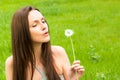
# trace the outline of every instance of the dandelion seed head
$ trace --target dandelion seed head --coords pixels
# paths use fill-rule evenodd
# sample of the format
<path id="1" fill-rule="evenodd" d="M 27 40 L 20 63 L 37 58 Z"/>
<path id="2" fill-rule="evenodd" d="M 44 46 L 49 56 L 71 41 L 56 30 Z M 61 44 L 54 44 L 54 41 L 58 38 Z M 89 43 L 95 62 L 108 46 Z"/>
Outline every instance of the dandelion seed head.
<path id="1" fill-rule="evenodd" d="M 73 33 L 73 30 L 69 29 L 66 29 L 65 32 L 65 36 L 69 37 L 73 35 L 74 31 Z"/>

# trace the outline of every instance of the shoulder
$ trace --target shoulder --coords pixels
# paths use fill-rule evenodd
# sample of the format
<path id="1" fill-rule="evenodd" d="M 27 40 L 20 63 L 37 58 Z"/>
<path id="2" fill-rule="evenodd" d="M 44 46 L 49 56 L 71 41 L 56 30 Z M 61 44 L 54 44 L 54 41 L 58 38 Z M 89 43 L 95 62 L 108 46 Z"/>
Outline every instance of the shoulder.
<path id="1" fill-rule="evenodd" d="M 9 67 L 13 65 L 13 56 L 9 56 L 6 60 L 5 64 L 7 65 L 5 66 L 9 66 Z"/>
<path id="2" fill-rule="evenodd" d="M 62 56 L 66 55 L 66 52 L 64 48 L 60 46 L 52 46 L 51 48 L 54 56 L 55 55 Z"/>
<path id="3" fill-rule="evenodd" d="M 67 54 L 64 48 L 60 46 L 52 46 L 52 48 L 53 56 L 61 61 L 62 61 L 69 63 L 69 59 Z M 63 63 L 64 62 L 62 62 L 62 63 Z"/>
<path id="4" fill-rule="evenodd" d="M 54 45 L 50 47 L 53 49 L 51 50 L 63 51 L 65 49 L 63 47 Z"/>
<path id="5" fill-rule="evenodd" d="M 11 56 L 7 58 L 5 64 L 6 77 L 6 80 L 12 80 L 13 67 L 13 56 Z"/>

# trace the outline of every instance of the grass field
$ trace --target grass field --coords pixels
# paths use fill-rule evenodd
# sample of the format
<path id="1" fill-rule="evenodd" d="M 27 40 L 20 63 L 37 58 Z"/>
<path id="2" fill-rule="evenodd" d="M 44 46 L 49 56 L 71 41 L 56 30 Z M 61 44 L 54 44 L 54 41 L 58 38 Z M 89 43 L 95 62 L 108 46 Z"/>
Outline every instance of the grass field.
<path id="1" fill-rule="evenodd" d="M 64 34 L 65 29 L 71 29 L 74 31 L 74 35 L 72 37 L 75 49 L 76 58 L 80 60 L 81 61 L 81 65 L 84 65 L 85 69 L 86 70 L 84 76 L 80 79 L 83 80 L 120 80 L 120 67 L 119 69 L 120 63 L 120 12 L 120 1 L 118 0 L 33 0 L 9 0 L 11 1 L 5 0 L 1 0 L 0 3 L 0 55 L 0 80 L 5 80 L 5 61 L 7 57 L 11 55 L 11 34 L 10 25 L 12 16 L 15 11 L 20 8 L 29 5 L 31 5 L 38 8 L 43 14 L 46 18 L 49 24 L 51 36 L 51 43 L 54 45 L 59 45 L 65 48 L 71 63 L 73 62 L 73 58 L 71 46 L 70 41 Z"/>

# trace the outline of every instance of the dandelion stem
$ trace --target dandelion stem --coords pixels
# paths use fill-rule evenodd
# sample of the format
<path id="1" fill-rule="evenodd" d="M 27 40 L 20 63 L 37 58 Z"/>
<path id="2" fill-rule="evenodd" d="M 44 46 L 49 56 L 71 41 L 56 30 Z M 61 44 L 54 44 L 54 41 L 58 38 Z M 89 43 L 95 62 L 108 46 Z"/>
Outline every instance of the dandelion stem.
<path id="1" fill-rule="evenodd" d="M 73 53 L 74 61 L 76 60 L 74 48 L 73 42 L 71 37 L 70 35 L 71 46 L 72 44 L 72 49 Z"/>
<path id="2" fill-rule="evenodd" d="M 70 39 L 72 47 L 73 54 L 74 60 L 75 62 L 76 58 L 74 48 L 73 42 L 71 37 L 70 35 Z M 76 70 L 75 72 L 77 79 L 78 80 L 80 80 L 78 78 L 78 74 Z"/>

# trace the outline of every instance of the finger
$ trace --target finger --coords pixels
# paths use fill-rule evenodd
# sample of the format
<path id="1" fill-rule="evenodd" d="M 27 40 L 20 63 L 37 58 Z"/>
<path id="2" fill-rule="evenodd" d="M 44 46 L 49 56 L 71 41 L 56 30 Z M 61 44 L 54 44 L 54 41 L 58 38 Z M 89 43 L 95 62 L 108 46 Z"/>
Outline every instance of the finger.
<path id="1" fill-rule="evenodd" d="M 80 64 L 80 60 L 77 60 L 72 63 L 74 64 Z"/>
<path id="2" fill-rule="evenodd" d="M 77 67 L 81 65 L 79 64 L 75 64 L 70 67 L 73 69 Z"/>
<path id="3" fill-rule="evenodd" d="M 77 64 L 78 65 L 73 65 L 71 70 L 73 71 L 77 71 L 78 72 L 82 70 L 80 69 L 84 69 L 84 66 L 81 66 Z"/>
<path id="4" fill-rule="evenodd" d="M 83 75 L 85 71 L 85 69 L 81 69 L 77 71 L 79 73 L 77 74 Z"/>
<path id="5" fill-rule="evenodd" d="M 77 66 L 73 69 L 77 71 L 80 70 L 85 68 L 82 66 Z"/>
<path id="6" fill-rule="evenodd" d="M 85 71 L 84 67 L 83 69 L 79 69 L 78 72 L 84 72 Z"/>

